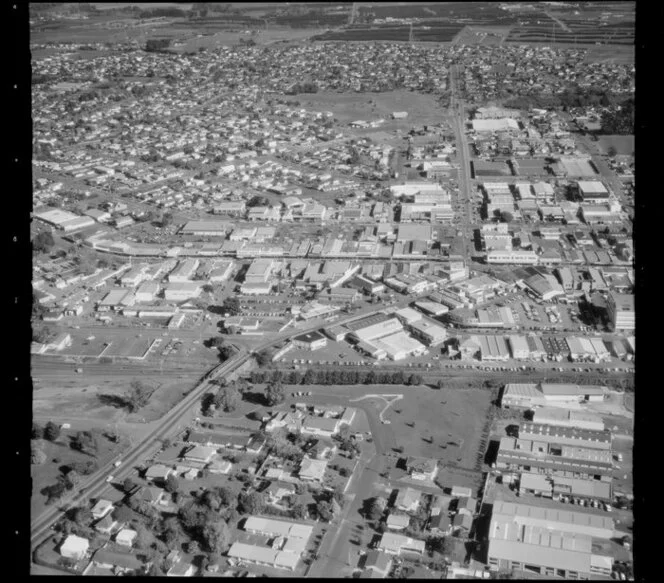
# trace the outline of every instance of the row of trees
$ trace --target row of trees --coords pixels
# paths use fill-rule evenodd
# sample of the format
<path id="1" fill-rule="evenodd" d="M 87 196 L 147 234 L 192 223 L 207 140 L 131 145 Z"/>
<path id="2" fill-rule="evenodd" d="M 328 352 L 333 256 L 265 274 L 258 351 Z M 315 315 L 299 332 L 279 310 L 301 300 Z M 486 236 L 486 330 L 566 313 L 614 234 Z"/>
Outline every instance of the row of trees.
<path id="1" fill-rule="evenodd" d="M 297 371 L 283 372 L 277 369 L 272 371 L 266 370 L 256 370 L 251 372 L 250 379 L 251 383 L 282 383 L 290 385 L 324 385 L 381 384 L 404 385 L 419 385 L 423 383 L 423 377 L 419 374 L 407 374 L 402 371 L 390 372 L 363 371 L 331 370 L 319 370 L 309 369 L 305 372 Z"/>

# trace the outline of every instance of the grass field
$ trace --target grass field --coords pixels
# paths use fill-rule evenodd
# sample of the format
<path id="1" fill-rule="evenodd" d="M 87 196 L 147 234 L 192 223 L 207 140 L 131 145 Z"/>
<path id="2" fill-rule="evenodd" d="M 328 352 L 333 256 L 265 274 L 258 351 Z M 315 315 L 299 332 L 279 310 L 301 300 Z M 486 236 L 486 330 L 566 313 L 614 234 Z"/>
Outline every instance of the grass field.
<path id="1" fill-rule="evenodd" d="M 384 416 L 390 423 L 390 427 L 399 445 L 404 448 L 404 455 L 411 455 L 436 458 L 444 465 L 455 465 L 469 469 L 473 468 L 478 451 L 481 435 L 491 403 L 491 392 L 483 389 L 442 389 L 408 388 L 404 393 L 404 398 L 398 401 L 388 409 Z M 391 389 L 384 392 L 391 393 Z"/>
<path id="2" fill-rule="evenodd" d="M 301 106 L 313 111 L 332 111 L 335 117 L 342 123 L 346 123 L 357 120 L 372 120 L 388 117 L 393 111 L 407 111 L 409 115 L 403 123 L 403 128 L 422 123 L 440 123 L 441 109 L 434 97 L 430 95 L 400 90 L 373 94 L 322 92 L 297 96 Z"/>
<path id="3" fill-rule="evenodd" d="M 603 154 L 607 154 L 609 146 L 613 146 L 617 151 L 618 155 L 631 155 L 634 150 L 634 135 L 605 135 L 599 137 L 598 144 L 599 149 Z"/>
<path id="4" fill-rule="evenodd" d="M 114 406 L 113 398 L 122 395 L 128 391 L 131 377 L 114 376 L 110 372 L 106 380 L 95 379 L 94 383 L 84 375 L 52 380 L 34 379 L 33 410 L 35 416 L 48 416 L 53 419 L 64 419 L 79 418 L 108 423 L 124 420 L 129 421 L 140 421 L 144 418 L 146 422 L 158 419 L 177 402 L 182 398 L 184 391 L 190 390 L 200 377 L 201 372 L 197 370 L 173 372 L 166 369 L 162 375 L 141 375 L 138 369 L 133 376 L 151 387 L 156 387 L 147 405 L 136 413 L 128 415 L 125 410 Z M 110 371 L 113 365 L 109 365 Z"/>

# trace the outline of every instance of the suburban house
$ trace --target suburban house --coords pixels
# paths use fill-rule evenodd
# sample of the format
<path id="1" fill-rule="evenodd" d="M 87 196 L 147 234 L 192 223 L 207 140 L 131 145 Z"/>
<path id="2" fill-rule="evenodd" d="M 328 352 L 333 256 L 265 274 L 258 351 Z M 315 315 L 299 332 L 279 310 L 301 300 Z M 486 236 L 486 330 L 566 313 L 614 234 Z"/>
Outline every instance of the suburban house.
<path id="1" fill-rule="evenodd" d="M 96 523 L 94 527 L 97 532 L 104 534 L 110 534 L 117 529 L 119 525 L 117 521 L 112 518 L 111 514 L 108 514 L 105 516 Z"/>
<path id="2" fill-rule="evenodd" d="M 429 523 L 429 531 L 437 535 L 441 535 L 445 536 L 451 534 L 452 530 L 452 523 L 447 513 L 445 512 L 440 512 L 440 513 L 431 517 Z"/>
<path id="3" fill-rule="evenodd" d="M 150 482 L 159 483 L 165 483 L 167 479 L 170 475 L 174 474 L 174 470 L 162 464 L 156 464 L 151 466 L 146 470 L 145 475 L 145 479 Z"/>
<path id="4" fill-rule="evenodd" d="M 63 557 L 75 560 L 81 560 L 86 554 L 89 547 L 89 542 L 87 539 L 71 534 L 66 537 L 60 548 L 60 553 Z"/>
<path id="5" fill-rule="evenodd" d="M 396 513 L 391 512 L 388 516 L 386 523 L 388 528 L 392 530 L 404 530 L 409 526 L 410 522 L 410 516 L 406 514 Z"/>
<path id="6" fill-rule="evenodd" d="M 416 553 L 414 554 L 423 555 L 425 551 L 425 541 L 413 539 L 396 533 L 390 533 L 388 532 L 383 534 L 379 543 L 377 549 L 393 555 L 399 555 L 403 552 Z"/>
<path id="7" fill-rule="evenodd" d="M 389 555 L 374 549 L 372 549 L 365 555 L 364 570 L 371 571 L 382 578 L 386 578 L 391 569 L 393 561 Z"/>
<path id="8" fill-rule="evenodd" d="M 407 460 L 407 470 L 413 479 L 420 480 L 426 480 L 433 481 L 438 471 L 437 462 L 435 459 L 415 457 L 409 457 Z"/>
<path id="9" fill-rule="evenodd" d="M 91 511 L 93 519 L 98 520 L 104 517 L 108 514 L 113 510 L 113 503 L 109 501 L 104 499 L 99 499 Z"/>
<path id="10" fill-rule="evenodd" d="M 312 481 L 320 482 L 322 481 L 328 464 L 328 460 L 316 460 L 305 457 L 302 460 L 298 475 L 301 480 L 305 481 L 314 482 Z"/>
<path id="11" fill-rule="evenodd" d="M 395 507 L 400 510 L 407 512 L 416 512 L 419 506 L 421 498 L 421 492 L 412 488 L 407 487 L 403 489 L 399 490 L 395 503 Z"/>
<path id="12" fill-rule="evenodd" d="M 183 456 L 185 460 L 190 461 L 208 464 L 213 457 L 217 452 L 216 448 L 212 447 L 202 446 L 198 445 L 190 448 L 186 452 Z"/>
<path id="13" fill-rule="evenodd" d="M 131 529 L 123 528 L 116 534 L 115 541 L 118 544 L 128 547 L 132 547 L 134 541 L 137 536 L 137 532 Z"/>
<path id="14" fill-rule="evenodd" d="M 281 503 L 283 499 L 291 496 L 296 493 L 296 488 L 292 483 L 273 481 L 265 491 L 269 504 L 277 505 Z"/>
<path id="15" fill-rule="evenodd" d="M 340 420 L 321 417 L 309 416 L 303 420 L 301 433 L 307 435 L 316 435 L 330 438 L 339 431 Z"/>
<path id="16" fill-rule="evenodd" d="M 457 513 L 454 517 L 452 523 L 453 531 L 461 534 L 462 535 L 467 535 L 470 531 L 473 521 L 473 516 L 464 512 L 462 513 Z"/>
<path id="17" fill-rule="evenodd" d="M 470 515 L 471 517 L 474 516 L 477 506 L 477 499 L 470 497 L 462 497 L 457 500 L 456 509 L 458 513 L 465 513 Z"/>
<path id="18" fill-rule="evenodd" d="M 195 575 L 196 571 L 196 567 L 189 562 L 185 561 L 179 560 L 174 563 L 172 567 L 167 571 L 166 576 L 177 577 L 191 577 Z"/>
<path id="19" fill-rule="evenodd" d="M 109 571 L 114 575 L 126 575 L 129 573 L 140 573 L 145 565 L 133 554 L 113 551 L 101 547 L 94 555 L 90 564 L 83 574 L 86 575 L 101 574 L 105 571 Z M 103 572 L 95 572 L 97 567 Z"/>

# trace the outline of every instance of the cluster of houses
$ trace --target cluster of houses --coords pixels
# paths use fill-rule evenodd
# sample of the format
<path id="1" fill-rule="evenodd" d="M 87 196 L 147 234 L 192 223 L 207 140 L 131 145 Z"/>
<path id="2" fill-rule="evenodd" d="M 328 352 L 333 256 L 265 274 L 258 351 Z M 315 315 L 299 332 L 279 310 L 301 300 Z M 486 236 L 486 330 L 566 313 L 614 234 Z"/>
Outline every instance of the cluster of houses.
<path id="1" fill-rule="evenodd" d="M 478 45 L 461 45 L 454 48 L 457 55 L 463 59 L 464 67 L 463 77 L 466 95 L 476 103 L 483 103 L 506 96 L 506 88 L 510 87 L 510 94 L 522 96 L 558 93 L 571 84 L 586 88 L 600 86 L 615 87 L 617 92 L 628 93 L 634 91 L 634 66 L 630 64 L 614 63 L 586 60 L 587 49 L 578 48 L 557 48 L 545 46 L 502 44 L 498 46 Z"/>

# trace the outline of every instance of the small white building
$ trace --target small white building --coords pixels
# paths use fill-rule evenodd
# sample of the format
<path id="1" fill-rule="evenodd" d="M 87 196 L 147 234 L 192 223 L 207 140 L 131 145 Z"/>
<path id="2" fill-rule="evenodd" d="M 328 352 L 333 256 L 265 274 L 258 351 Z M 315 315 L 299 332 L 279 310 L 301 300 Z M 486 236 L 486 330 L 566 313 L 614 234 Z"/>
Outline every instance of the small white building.
<path id="1" fill-rule="evenodd" d="M 60 547 L 60 553 L 63 557 L 75 560 L 81 560 L 86 554 L 89 548 L 89 542 L 87 539 L 71 534 L 70 533 Z"/>
<path id="2" fill-rule="evenodd" d="M 116 543 L 127 547 L 132 547 L 135 539 L 137 536 L 137 532 L 131 529 L 125 528 L 119 531 L 116 535 L 115 540 Z"/>

